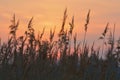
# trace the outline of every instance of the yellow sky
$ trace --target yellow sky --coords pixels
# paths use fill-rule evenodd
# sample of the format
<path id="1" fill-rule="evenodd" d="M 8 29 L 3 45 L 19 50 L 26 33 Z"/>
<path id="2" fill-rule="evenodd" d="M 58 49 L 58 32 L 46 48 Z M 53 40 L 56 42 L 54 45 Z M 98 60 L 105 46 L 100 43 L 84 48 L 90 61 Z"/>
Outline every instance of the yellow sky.
<path id="1" fill-rule="evenodd" d="M 64 9 L 67 7 L 68 11 L 68 18 L 67 23 L 69 23 L 70 22 L 73 15 L 75 16 L 75 27 L 74 32 L 77 32 L 79 35 L 80 40 L 83 36 L 84 27 L 86 16 L 87 13 L 89 9 L 91 9 L 90 22 L 88 32 L 88 39 L 92 41 L 98 37 L 102 32 L 107 22 L 109 21 L 111 29 L 113 26 L 115 22 L 116 24 L 116 36 L 120 36 L 119 33 L 120 35 L 119 29 L 120 31 L 120 0 L 0 0 L 0 38 L 1 36 L 3 40 L 6 40 L 8 35 L 8 27 L 10 24 L 10 19 L 11 19 L 13 14 L 15 13 L 18 20 L 19 18 L 20 22 L 20 25 L 18 33 L 19 34 L 23 33 L 23 31 L 27 28 L 27 24 L 30 18 L 33 17 L 34 17 L 33 25 L 36 30 L 36 32 L 41 31 L 43 30 L 40 30 L 44 27 L 46 27 L 46 34 L 48 34 L 50 28 L 53 28 L 55 25 L 57 29 L 57 33 L 59 28 L 60 30 L 60 28 L 62 21 Z M 65 25 L 68 26 L 68 25 L 69 24 Z"/>

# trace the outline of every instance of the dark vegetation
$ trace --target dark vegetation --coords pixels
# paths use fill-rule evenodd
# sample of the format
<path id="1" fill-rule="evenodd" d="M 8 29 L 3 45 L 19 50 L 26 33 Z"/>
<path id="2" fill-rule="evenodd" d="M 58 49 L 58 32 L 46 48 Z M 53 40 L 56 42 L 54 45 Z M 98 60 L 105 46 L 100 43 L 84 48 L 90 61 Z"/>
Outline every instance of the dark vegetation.
<path id="1" fill-rule="evenodd" d="M 94 41 L 92 46 L 90 48 L 87 44 L 86 36 L 87 34 L 88 26 L 90 18 L 90 11 L 88 12 L 85 25 L 85 33 L 83 41 L 79 43 L 77 41 L 77 34 L 73 35 L 74 21 L 74 16 L 69 24 L 70 28 L 67 32 L 64 28 L 66 22 L 67 16 L 67 8 L 64 13 L 61 29 L 58 35 L 58 40 L 54 41 L 55 28 L 54 30 L 50 30 L 50 35 L 48 39 L 49 40 L 42 40 L 42 38 L 44 34 L 45 28 L 44 28 L 42 33 L 37 35 L 39 36 L 36 39 L 34 29 L 32 25 L 33 18 L 31 18 L 28 24 L 28 29 L 26 30 L 24 35 L 17 38 L 16 36 L 16 32 L 18 28 L 19 24 L 19 21 L 16 21 L 15 16 L 14 14 L 12 21 L 11 19 L 12 24 L 9 27 L 10 30 L 9 37 L 8 41 L 5 43 L 0 43 L 0 80 L 120 80 L 120 40 L 119 38 L 116 42 L 114 38 L 115 30 L 115 25 L 113 31 L 110 31 L 108 27 L 109 27 L 109 22 L 106 26 L 105 29 L 99 39 L 103 41 L 103 43 L 102 47 L 101 47 L 96 50 L 94 47 Z M 107 33 L 110 32 L 110 35 L 106 42 L 106 33 Z M 105 55 L 105 59 L 102 58 L 101 55 Z M 74 45 L 70 45 L 72 44 L 72 39 Z M 105 49 L 104 46 L 108 46 Z"/>

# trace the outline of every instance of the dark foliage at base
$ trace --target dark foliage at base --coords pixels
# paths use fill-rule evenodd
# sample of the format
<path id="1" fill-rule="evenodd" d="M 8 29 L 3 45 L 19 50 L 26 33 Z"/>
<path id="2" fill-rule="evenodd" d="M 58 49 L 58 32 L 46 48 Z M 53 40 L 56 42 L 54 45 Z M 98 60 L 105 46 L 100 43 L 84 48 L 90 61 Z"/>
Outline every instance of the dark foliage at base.
<path id="1" fill-rule="evenodd" d="M 103 43 L 102 47 L 101 47 L 96 50 L 94 48 L 94 44 L 90 47 L 85 43 L 87 43 L 86 39 L 87 27 L 88 29 L 90 11 L 88 12 L 85 27 L 85 34 L 83 42 L 79 43 L 77 43 L 76 33 L 73 37 L 72 35 L 73 33 L 74 23 L 74 17 L 73 17 L 71 22 L 70 23 L 70 29 L 67 31 L 64 30 L 64 28 L 67 16 L 67 10 L 65 10 L 61 29 L 58 35 L 58 40 L 54 42 L 54 38 L 55 30 L 50 30 L 50 35 L 49 40 L 42 40 L 42 38 L 44 34 L 45 28 L 44 28 L 42 33 L 37 35 L 39 36 L 36 39 L 34 29 L 32 26 L 32 22 L 33 18 L 29 21 L 28 28 L 29 29 L 25 31 L 25 35 L 18 37 L 16 37 L 16 32 L 19 25 L 19 20 L 17 23 L 14 14 L 13 18 L 12 23 L 10 27 L 10 33 L 9 37 L 8 42 L 4 43 L 0 43 L 0 80 L 120 80 L 120 66 L 119 68 L 120 62 L 120 39 L 116 42 L 114 39 L 114 31 L 109 33 L 111 34 L 108 40 L 108 44 L 106 40 L 105 41 L 106 34 L 108 31 L 108 23 L 102 35 L 99 39 L 103 41 Z M 101 54 L 104 54 L 105 59 L 104 60 L 101 56 L 100 58 Z M 105 49 L 104 46 L 108 46 Z M 71 39 L 74 38 L 73 40 Z M 72 44 L 73 41 L 73 46 Z M 84 45 L 79 45 L 82 44 Z"/>

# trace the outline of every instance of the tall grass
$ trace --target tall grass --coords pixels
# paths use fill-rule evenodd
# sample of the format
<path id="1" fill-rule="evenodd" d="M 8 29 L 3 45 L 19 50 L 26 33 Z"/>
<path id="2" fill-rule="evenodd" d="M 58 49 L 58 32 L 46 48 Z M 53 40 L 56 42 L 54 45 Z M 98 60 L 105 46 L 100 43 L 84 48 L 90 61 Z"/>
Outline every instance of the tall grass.
<path id="1" fill-rule="evenodd" d="M 67 8 L 64 13 L 61 29 L 58 35 L 58 40 L 54 42 L 55 28 L 50 30 L 50 35 L 48 39 L 49 40 L 42 40 L 43 35 L 44 36 L 45 29 L 44 27 L 42 33 L 38 33 L 38 37 L 35 37 L 35 31 L 32 24 L 33 19 L 32 17 L 28 23 L 28 25 L 27 30 L 26 30 L 24 35 L 20 36 L 17 39 L 16 34 L 17 30 L 19 26 L 19 21 L 16 22 L 15 14 L 13 17 L 11 25 L 9 28 L 10 29 L 9 38 L 7 42 L 5 43 L 1 43 L 1 38 L 0 41 L 0 80 L 120 80 L 120 37 L 117 42 L 116 42 L 114 38 L 115 32 L 115 27 L 114 25 L 114 30 L 110 32 L 110 36 L 108 40 L 109 42 L 105 44 L 110 46 L 111 47 L 108 46 L 107 50 L 104 49 L 105 40 L 106 34 L 109 30 L 108 29 L 108 23 L 100 38 L 101 39 L 103 40 L 102 53 L 101 52 L 100 48 L 96 49 L 94 49 L 95 42 L 94 44 L 94 41 L 92 47 L 91 47 L 87 44 L 86 35 L 88 29 L 88 25 L 90 20 L 90 9 L 87 15 L 85 26 L 85 33 L 82 46 L 80 43 L 77 43 L 77 33 L 73 34 L 74 24 L 74 16 L 72 19 L 70 23 L 69 24 L 70 29 L 69 30 L 65 30 L 64 28 L 66 23 L 67 15 Z M 105 60 L 100 57 L 101 53 L 103 55 L 103 52 L 107 54 L 103 56 L 105 56 Z M 73 39 L 73 45 L 71 45 Z M 103 51 L 105 50 L 106 52 Z"/>

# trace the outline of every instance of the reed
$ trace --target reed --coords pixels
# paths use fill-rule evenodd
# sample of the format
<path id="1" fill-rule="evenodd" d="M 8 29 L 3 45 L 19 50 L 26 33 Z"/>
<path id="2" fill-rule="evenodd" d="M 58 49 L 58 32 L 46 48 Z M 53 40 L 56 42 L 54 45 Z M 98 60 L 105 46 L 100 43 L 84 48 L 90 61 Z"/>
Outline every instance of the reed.
<path id="1" fill-rule="evenodd" d="M 42 38 L 43 38 L 45 32 L 45 28 L 43 28 L 42 34 L 38 33 L 37 39 L 35 36 L 35 32 L 33 22 L 33 16 L 28 23 L 27 30 L 26 30 L 24 35 L 17 37 L 16 38 L 16 33 L 19 25 L 19 21 L 16 21 L 15 14 L 11 22 L 12 22 L 9 28 L 10 29 L 8 41 L 6 43 L 2 43 L 0 38 L 0 80 L 120 80 L 120 37 L 117 42 L 115 39 L 115 24 L 113 31 L 110 31 L 110 35 L 108 39 L 108 43 L 105 40 L 106 40 L 106 35 L 109 31 L 108 26 L 109 26 L 108 22 L 103 32 L 101 37 L 99 39 L 103 40 L 102 46 L 95 49 L 95 42 L 92 43 L 94 44 L 90 47 L 87 43 L 86 36 L 88 28 L 88 26 L 90 18 L 90 9 L 87 15 L 86 22 L 84 26 L 85 27 L 85 31 L 84 38 L 83 42 L 77 40 L 77 33 L 73 34 L 74 24 L 74 17 L 72 17 L 72 19 L 70 23 L 69 24 L 70 29 L 69 30 L 65 30 L 64 28 L 66 23 L 67 15 L 67 9 L 65 9 L 63 17 L 62 25 L 59 33 L 58 34 L 58 40 L 54 40 L 55 30 L 55 28 L 50 30 L 50 35 L 47 40 L 43 40 Z M 105 44 L 110 46 L 111 47 L 107 46 L 109 49 L 104 49 L 105 42 L 107 43 Z M 106 58 L 104 59 L 100 57 L 100 55 L 104 55 Z M 83 46 L 81 46 L 81 43 L 83 43 Z M 106 53 L 106 55 L 105 55 L 102 53 Z M 72 44 L 73 41 L 73 46 Z"/>

